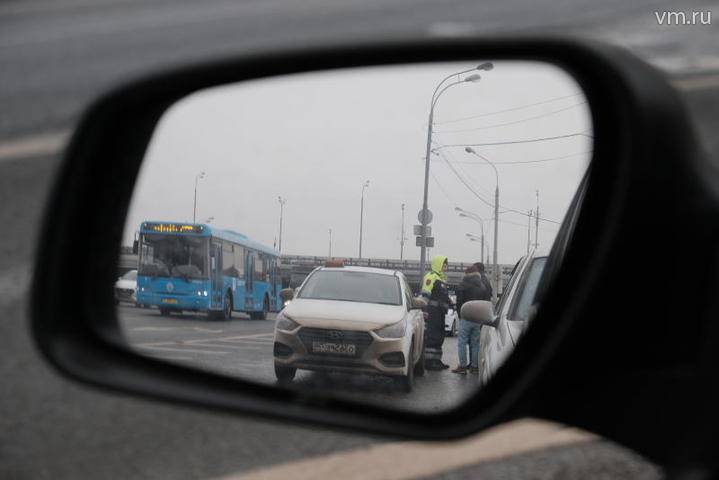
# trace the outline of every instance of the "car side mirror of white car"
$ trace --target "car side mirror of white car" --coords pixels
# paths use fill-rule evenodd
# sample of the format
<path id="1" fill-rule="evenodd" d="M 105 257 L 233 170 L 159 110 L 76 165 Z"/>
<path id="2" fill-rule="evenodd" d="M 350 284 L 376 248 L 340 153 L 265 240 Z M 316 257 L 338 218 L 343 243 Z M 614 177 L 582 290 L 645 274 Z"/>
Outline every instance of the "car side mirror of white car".
<path id="1" fill-rule="evenodd" d="M 483 300 L 472 300 L 464 303 L 461 308 L 460 317 L 467 320 L 484 325 L 495 327 L 493 306 L 492 302 Z"/>
<path id="2" fill-rule="evenodd" d="M 427 301 L 425 298 L 421 297 L 413 297 L 411 303 L 411 309 L 422 309 L 426 307 L 427 305 Z"/>
<path id="3" fill-rule="evenodd" d="M 281 290 L 280 289 L 279 296 L 283 303 L 291 301 L 294 298 L 295 294 L 295 290 L 291 288 L 286 288 Z"/>

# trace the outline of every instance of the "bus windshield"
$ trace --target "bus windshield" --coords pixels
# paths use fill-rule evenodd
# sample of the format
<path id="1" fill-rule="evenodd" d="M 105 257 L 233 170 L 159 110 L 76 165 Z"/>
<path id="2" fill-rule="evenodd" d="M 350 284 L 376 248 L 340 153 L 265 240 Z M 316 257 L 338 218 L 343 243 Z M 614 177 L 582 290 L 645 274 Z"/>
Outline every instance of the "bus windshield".
<path id="1" fill-rule="evenodd" d="M 141 243 L 139 275 L 150 276 L 193 278 L 208 279 L 207 256 L 209 241 L 208 237 L 154 234 L 143 234 Z"/>

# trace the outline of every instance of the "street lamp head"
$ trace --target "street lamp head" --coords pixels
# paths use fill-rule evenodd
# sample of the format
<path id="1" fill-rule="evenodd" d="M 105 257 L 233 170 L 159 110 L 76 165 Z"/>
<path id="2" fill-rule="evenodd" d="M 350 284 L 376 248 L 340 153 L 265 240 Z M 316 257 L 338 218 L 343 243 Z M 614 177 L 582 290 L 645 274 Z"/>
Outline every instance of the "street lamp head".
<path id="1" fill-rule="evenodd" d="M 491 62 L 485 62 L 481 64 L 475 69 L 480 70 L 489 71 L 493 69 L 493 63 Z"/>
<path id="2" fill-rule="evenodd" d="M 459 207 L 455 207 L 454 210 L 458 212 L 462 212 L 464 211 L 463 209 Z"/>
<path id="3" fill-rule="evenodd" d="M 481 78 L 482 77 L 478 74 L 474 74 L 469 76 L 464 79 L 464 82 L 476 82 L 480 80 Z"/>
<path id="4" fill-rule="evenodd" d="M 472 154 L 476 154 L 476 151 L 471 147 L 467 146 L 466 148 L 465 146 L 465 152 L 468 153 Z"/>

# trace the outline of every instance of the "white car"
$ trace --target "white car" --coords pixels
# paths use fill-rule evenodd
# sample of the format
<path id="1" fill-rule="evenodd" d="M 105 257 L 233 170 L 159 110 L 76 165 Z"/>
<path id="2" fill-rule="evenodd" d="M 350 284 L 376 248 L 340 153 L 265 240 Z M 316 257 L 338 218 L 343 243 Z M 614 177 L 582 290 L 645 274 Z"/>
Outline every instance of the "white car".
<path id="1" fill-rule="evenodd" d="M 534 314 L 536 307 L 535 295 L 548 257 L 548 252 L 540 249 L 531 251 L 527 256 L 521 258 L 515 266 L 513 272 L 501 298 L 494 309 L 494 316 L 493 325 L 483 325 L 481 331 L 480 346 L 479 373 L 482 384 L 486 384 L 491 377 L 510 355 Z"/>
<path id="2" fill-rule="evenodd" d="M 294 296 L 277 315 L 274 337 L 274 363 L 276 376 L 279 381 L 291 381 L 298 369 L 387 375 L 395 378 L 406 392 L 412 389 L 415 375 L 424 375 L 424 317 L 421 308 L 427 303 L 422 299 L 413 299 L 412 292 L 404 275 L 398 271 L 364 267 L 345 267 L 341 264 L 317 268 L 309 274 Z"/>
<path id="3" fill-rule="evenodd" d="M 120 277 L 119 277 L 114 286 L 115 304 L 119 304 L 121 302 L 127 302 L 136 305 L 137 279 L 137 270 L 130 270 Z"/>

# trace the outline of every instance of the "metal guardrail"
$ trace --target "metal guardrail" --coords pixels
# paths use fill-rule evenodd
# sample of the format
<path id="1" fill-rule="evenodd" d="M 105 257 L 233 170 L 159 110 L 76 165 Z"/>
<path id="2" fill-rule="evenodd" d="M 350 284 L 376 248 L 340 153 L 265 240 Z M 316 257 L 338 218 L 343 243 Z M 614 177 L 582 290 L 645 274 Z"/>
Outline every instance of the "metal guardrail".
<path id="1" fill-rule="evenodd" d="M 364 266 L 368 267 L 394 269 L 405 271 L 419 271 L 419 261 L 415 260 L 400 260 L 394 259 L 372 258 L 333 257 L 333 259 L 339 259 L 343 260 L 344 264 L 350 266 Z M 283 266 L 292 266 L 315 267 L 324 265 L 326 261 L 330 259 L 329 257 L 317 256 L 282 255 L 281 262 Z M 448 272 L 462 273 L 473 263 L 457 262 L 448 262 Z M 508 275 L 511 271 L 514 265 L 501 264 L 500 267 L 503 275 Z M 492 272 L 492 265 L 486 265 L 487 273 Z"/>

